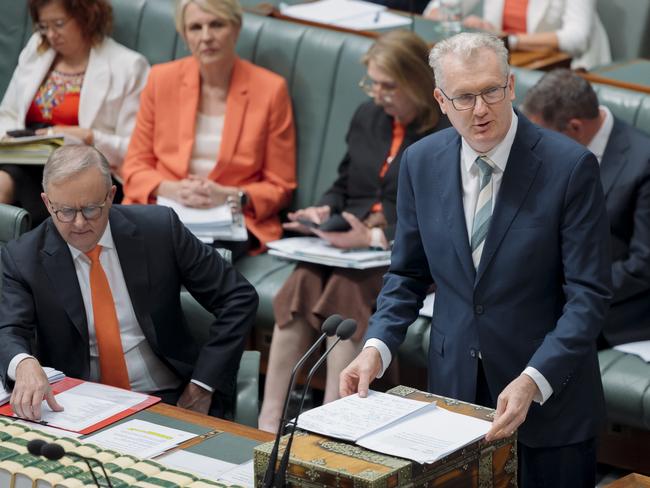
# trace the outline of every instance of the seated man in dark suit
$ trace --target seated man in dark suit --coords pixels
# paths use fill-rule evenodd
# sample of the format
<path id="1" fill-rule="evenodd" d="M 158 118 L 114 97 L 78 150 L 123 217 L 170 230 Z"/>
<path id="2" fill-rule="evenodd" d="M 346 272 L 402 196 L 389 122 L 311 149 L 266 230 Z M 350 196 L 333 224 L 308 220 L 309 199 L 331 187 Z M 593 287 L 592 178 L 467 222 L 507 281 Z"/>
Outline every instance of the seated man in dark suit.
<path id="1" fill-rule="evenodd" d="M 111 183 L 110 167 L 102 154 L 90 146 L 63 146 L 52 154 L 44 169 L 42 198 L 51 216 L 40 226 L 7 245 L 2 252 L 3 287 L 0 302 L 0 374 L 5 385 L 13 387 L 11 405 L 18 416 L 30 419 L 40 419 L 42 399 L 55 411 L 61 408 L 53 397 L 41 364 L 55 367 L 70 376 L 159 395 L 166 401 L 200 412 L 221 415 L 231 404 L 234 394 L 236 375 L 246 335 L 254 320 L 258 299 L 254 288 L 212 248 L 203 244 L 190 233 L 168 207 L 111 205 L 116 189 Z M 208 342 L 200 346 L 193 339 L 184 320 L 180 304 L 181 284 L 215 317 Z"/>
<path id="2" fill-rule="evenodd" d="M 650 137 L 614 116 L 607 107 L 599 106 L 597 95 L 586 80 L 566 69 L 560 69 L 547 73 L 527 94 L 522 109 L 530 119 L 539 125 L 561 132 L 587 147 L 597 158 L 600 164 L 601 180 L 605 195 L 611 235 L 613 298 L 598 346 L 602 348 L 624 343 L 650 339 Z"/>

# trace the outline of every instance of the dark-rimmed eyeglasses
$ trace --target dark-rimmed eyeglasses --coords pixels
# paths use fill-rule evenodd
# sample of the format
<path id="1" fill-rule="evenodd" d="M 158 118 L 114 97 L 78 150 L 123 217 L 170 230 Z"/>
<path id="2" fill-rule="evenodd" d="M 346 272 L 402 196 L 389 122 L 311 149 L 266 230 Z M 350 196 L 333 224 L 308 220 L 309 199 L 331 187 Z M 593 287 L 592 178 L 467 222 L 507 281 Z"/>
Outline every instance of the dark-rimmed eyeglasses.
<path id="1" fill-rule="evenodd" d="M 381 82 L 374 80 L 366 75 L 358 83 L 359 88 L 367 95 L 373 98 L 379 89 L 380 91 L 380 97 L 389 102 L 393 96 L 397 88 L 397 85 L 393 83 Z"/>
<path id="2" fill-rule="evenodd" d="M 451 98 L 439 87 L 438 87 L 443 95 L 450 101 L 456 110 L 460 111 L 473 109 L 475 106 L 477 97 L 481 97 L 484 102 L 489 105 L 498 103 L 505 99 L 505 91 L 509 84 L 508 81 L 502 86 L 490 87 L 476 94 L 468 93 Z"/>
<path id="3" fill-rule="evenodd" d="M 78 213 L 81 213 L 85 220 L 91 221 L 99 219 L 103 213 L 103 209 L 106 205 L 106 201 L 110 193 L 110 190 L 104 198 L 102 204 L 90 205 L 78 208 L 65 207 L 58 209 L 56 209 L 48 197 L 48 202 L 52 210 L 52 212 L 61 223 L 72 223 L 76 218 Z"/>
<path id="4" fill-rule="evenodd" d="M 68 17 L 63 19 L 58 19 L 48 22 L 40 22 L 36 24 L 36 31 L 45 36 L 50 28 L 57 32 L 61 31 L 70 20 L 72 18 Z"/>

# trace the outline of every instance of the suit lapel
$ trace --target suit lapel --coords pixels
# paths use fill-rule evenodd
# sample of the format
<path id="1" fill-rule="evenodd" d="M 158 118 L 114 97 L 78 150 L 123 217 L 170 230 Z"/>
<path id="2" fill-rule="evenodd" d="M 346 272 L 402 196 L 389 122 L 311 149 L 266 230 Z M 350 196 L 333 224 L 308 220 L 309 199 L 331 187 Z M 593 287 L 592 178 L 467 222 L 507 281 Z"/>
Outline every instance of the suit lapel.
<path id="1" fill-rule="evenodd" d="M 222 137 L 221 145 L 218 158 L 219 162 L 209 175 L 209 179 L 216 180 L 227 170 L 227 165 L 231 162 L 236 148 L 237 143 L 240 139 L 240 135 L 249 99 L 249 81 L 247 71 L 244 64 L 240 59 L 236 59 L 234 65 L 227 97 L 226 112 Z"/>
<path id="2" fill-rule="evenodd" d="M 440 195 L 443 213 L 449 229 L 452 242 L 462 267 L 469 281 L 474 283 L 475 275 L 475 270 L 472 260 L 462 200 L 462 185 L 460 175 L 460 155 L 461 147 L 460 136 L 455 136 L 448 145 L 432 157 L 434 163 L 435 182 L 439 185 L 436 194 Z"/>
<path id="3" fill-rule="evenodd" d="M 539 168 L 541 162 L 535 153 L 531 149 L 539 139 L 539 135 L 533 125 L 519 114 L 517 132 L 510 153 L 497 198 L 489 229 L 484 246 L 476 277 L 476 284 L 480 281 L 505 235 L 512 221 L 518 212 L 530 189 Z"/>
<path id="4" fill-rule="evenodd" d="M 193 58 L 187 58 L 186 62 L 182 64 L 181 82 L 178 94 L 177 106 L 179 107 L 179 121 L 178 125 L 179 131 L 178 138 L 179 144 L 178 151 L 179 157 L 178 162 L 181 166 L 179 174 L 183 177 L 189 173 L 189 164 L 195 139 L 196 119 L 199 108 L 200 90 L 200 75 L 198 62 Z"/>
<path id="5" fill-rule="evenodd" d="M 110 217 L 111 231 L 127 288 L 137 320 L 145 335 L 151 344 L 156 344 L 153 323 L 150 316 L 149 292 L 150 286 L 148 279 L 149 275 L 144 242 L 134 223 L 124 216 L 118 207 L 112 207 Z"/>
<path id="6" fill-rule="evenodd" d="M 547 14 L 548 9 L 551 8 L 551 0 L 529 0 L 527 10 L 527 32 L 537 32 L 537 29 L 542 20 Z"/>
<path id="7" fill-rule="evenodd" d="M 612 187 L 615 180 L 627 161 L 627 154 L 630 145 L 629 140 L 620 122 L 615 117 L 613 127 L 601 161 L 600 167 L 601 181 L 605 195 L 607 196 Z"/>
<path id="8" fill-rule="evenodd" d="M 28 71 L 21 81 L 20 100 L 18 106 L 25 109 L 20 115 L 22 123 L 39 88 L 52 67 L 56 54 L 53 49 L 49 49 L 41 55 L 36 56 L 27 68 Z"/>
<path id="9" fill-rule="evenodd" d="M 89 343 L 87 318 L 82 296 L 71 253 L 67 245 L 56 229 L 50 219 L 47 224 L 47 229 L 43 248 L 39 253 L 52 290 L 59 295 L 59 302 L 82 338 L 84 345 Z"/>
<path id="10" fill-rule="evenodd" d="M 107 94 L 110 85 L 111 75 L 110 68 L 104 55 L 103 57 L 97 48 L 91 48 L 89 60 L 80 95 L 78 119 L 80 127 L 92 127 Z"/>

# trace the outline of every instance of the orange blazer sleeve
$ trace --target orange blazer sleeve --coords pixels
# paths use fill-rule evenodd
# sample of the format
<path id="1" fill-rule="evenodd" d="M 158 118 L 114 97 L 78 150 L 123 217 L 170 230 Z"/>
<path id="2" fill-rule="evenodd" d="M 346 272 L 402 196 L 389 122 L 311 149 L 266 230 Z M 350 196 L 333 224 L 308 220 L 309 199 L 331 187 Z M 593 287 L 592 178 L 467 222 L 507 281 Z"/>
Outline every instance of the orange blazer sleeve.
<path id="1" fill-rule="evenodd" d="M 260 180 L 242 185 L 242 187 L 250 197 L 252 213 L 256 219 L 263 220 L 275 215 L 290 203 L 292 192 L 296 187 L 296 144 L 291 101 L 287 89 L 286 83 L 282 79 L 282 83 L 276 84 L 276 89 L 273 95 L 268 116 L 268 130 L 265 142 L 264 161 Z"/>

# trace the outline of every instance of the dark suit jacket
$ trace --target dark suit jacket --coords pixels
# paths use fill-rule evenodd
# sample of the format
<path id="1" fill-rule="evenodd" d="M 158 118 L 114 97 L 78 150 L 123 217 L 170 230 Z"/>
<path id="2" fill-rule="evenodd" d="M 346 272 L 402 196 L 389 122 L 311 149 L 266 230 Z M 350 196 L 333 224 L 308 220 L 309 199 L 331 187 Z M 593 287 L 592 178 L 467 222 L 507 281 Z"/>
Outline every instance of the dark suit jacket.
<path id="1" fill-rule="evenodd" d="M 319 205 L 329 205 L 334 213 L 348 211 L 362 220 L 367 216 L 374 203 L 380 201 L 389 226 L 385 231 L 389 241 L 393 238 L 396 219 L 396 199 L 400 160 L 404 150 L 411 144 L 434 131 L 449 127 L 449 121 L 443 114 L 433 131 L 418 133 L 414 123 L 407 127 L 402 144 L 384 177 L 380 178 L 379 173 L 391 146 L 392 141 L 393 119 L 379 106 L 372 101 L 367 101 L 359 106 L 352 118 L 346 138 L 347 151 L 339 166 L 337 179 L 320 200 Z"/>
<path id="2" fill-rule="evenodd" d="M 611 345 L 650 339 L 650 137 L 615 117 L 613 128 L 601 162 L 601 179 L 606 199 L 607 212 L 609 217 L 612 246 L 612 275 L 614 295 L 603 332 L 606 340 Z"/>
<path id="3" fill-rule="evenodd" d="M 257 295 L 252 286 L 212 248 L 201 243 L 181 223 L 175 213 L 165 206 L 116 206 L 110 209 L 110 225 L 125 280 L 138 322 L 154 352 L 184 380 L 197 379 L 227 396 L 232 393 L 246 335 L 253 322 L 257 305 Z M 0 305 L 0 373 L 6 385 L 8 363 L 17 354 L 23 352 L 35 354 L 42 364 L 56 368 L 73 377 L 88 379 L 90 362 L 87 321 L 81 293 L 70 250 L 49 218 L 40 226 L 7 245 L 2 252 L 3 284 Z M 193 339 L 184 320 L 180 304 L 180 285 L 185 286 L 204 307 L 215 315 L 209 342 L 200 346 Z"/>
<path id="4" fill-rule="evenodd" d="M 463 210 L 460 165 L 461 139 L 453 128 L 425 138 L 407 149 L 402 159 L 398 195 L 398 222 L 391 263 L 367 336 L 381 339 L 394 353 L 418 312 L 430 283 L 437 284 L 429 353 L 429 387 L 432 392 L 468 401 L 475 400 L 478 350 L 482 353 L 484 370 L 493 399 L 529 365 L 537 369 L 549 382 L 554 392 L 543 406 L 533 402 L 526 421 L 519 430 L 519 440 L 530 447 L 550 447 L 578 442 L 595 436 L 603 413 L 603 398 L 595 341 L 601 329 L 610 296 L 610 255 L 607 220 L 597 161 L 589 151 L 565 137 L 536 127 L 520 114 L 518 129 L 504 174 L 478 270 L 473 267 Z"/>

